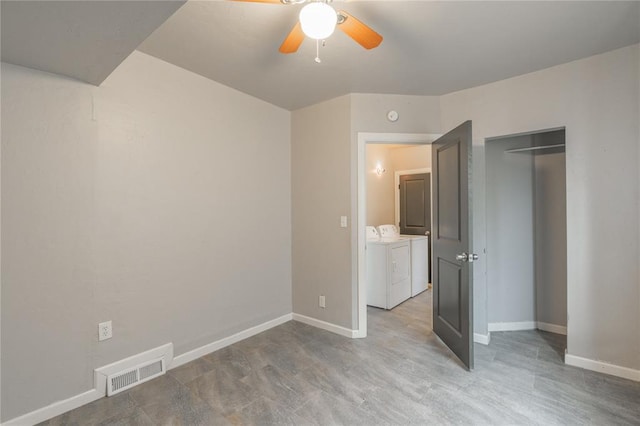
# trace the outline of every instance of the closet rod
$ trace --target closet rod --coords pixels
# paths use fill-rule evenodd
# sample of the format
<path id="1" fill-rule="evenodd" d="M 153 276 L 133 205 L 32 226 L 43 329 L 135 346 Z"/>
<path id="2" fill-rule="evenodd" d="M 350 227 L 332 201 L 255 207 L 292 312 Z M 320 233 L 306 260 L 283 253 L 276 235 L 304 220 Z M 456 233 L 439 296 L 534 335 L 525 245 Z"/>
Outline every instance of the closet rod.
<path id="1" fill-rule="evenodd" d="M 506 153 L 510 153 L 523 152 L 540 150 L 556 148 L 563 147 L 565 147 L 565 144 L 557 144 L 553 145 L 536 146 L 532 147 L 520 148 L 515 149 L 505 150 Z"/>

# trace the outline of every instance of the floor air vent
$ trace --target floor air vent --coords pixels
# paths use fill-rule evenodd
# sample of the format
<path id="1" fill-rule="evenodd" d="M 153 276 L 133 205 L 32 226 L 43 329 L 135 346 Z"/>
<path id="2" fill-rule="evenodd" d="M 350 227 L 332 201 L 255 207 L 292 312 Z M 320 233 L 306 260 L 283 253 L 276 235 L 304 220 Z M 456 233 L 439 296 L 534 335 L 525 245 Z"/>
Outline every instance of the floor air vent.
<path id="1" fill-rule="evenodd" d="M 110 396 L 152 379 L 165 373 L 166 371 L 164 359 L 160 358 L 117 373 L 112 374 L 107 377 L 107 395 Z"/>

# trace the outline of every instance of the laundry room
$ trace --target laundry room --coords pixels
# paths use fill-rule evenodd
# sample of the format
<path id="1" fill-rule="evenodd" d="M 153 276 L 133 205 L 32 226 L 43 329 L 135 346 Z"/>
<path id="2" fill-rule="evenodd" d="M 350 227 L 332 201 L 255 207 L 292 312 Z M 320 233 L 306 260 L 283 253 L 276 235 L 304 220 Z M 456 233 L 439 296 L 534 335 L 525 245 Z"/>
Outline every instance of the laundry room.
<path id="1" fill-rule="evenodd" d="M 366 144 L 366 207 L 367 265 L 367 306 L 390 310 L 430 288 L 430 263 L 431 199 L 431 146 L 427 144 L 414 145 L 398 144 Z"/>

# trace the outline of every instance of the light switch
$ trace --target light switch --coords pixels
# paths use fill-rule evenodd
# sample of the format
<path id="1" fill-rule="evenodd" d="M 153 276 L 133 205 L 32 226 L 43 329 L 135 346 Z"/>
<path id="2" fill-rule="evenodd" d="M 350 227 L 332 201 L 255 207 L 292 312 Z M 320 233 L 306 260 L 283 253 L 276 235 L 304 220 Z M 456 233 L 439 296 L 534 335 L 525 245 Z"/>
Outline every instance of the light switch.
<path id="1" fill-rule="evenodd" d="M 340 219 L 340 225 L 342 228 L 346 228 L 347 226 L 347 216 L 341 216 Z"/>

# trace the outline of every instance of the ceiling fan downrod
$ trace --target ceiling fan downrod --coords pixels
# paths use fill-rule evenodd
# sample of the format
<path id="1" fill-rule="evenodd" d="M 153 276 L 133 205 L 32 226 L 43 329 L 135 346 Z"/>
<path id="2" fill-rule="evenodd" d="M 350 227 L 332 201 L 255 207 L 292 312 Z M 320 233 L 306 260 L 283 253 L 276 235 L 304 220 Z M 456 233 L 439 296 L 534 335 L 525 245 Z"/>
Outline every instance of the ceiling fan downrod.
<path id="1" fill-rule="evenodd" d="M 321 60 L 319 56 L 319 50 L 320 40 L 316 40 L 316 58 L 314 59 L 316 63 L 320 64 L 321 62 Z"/>

